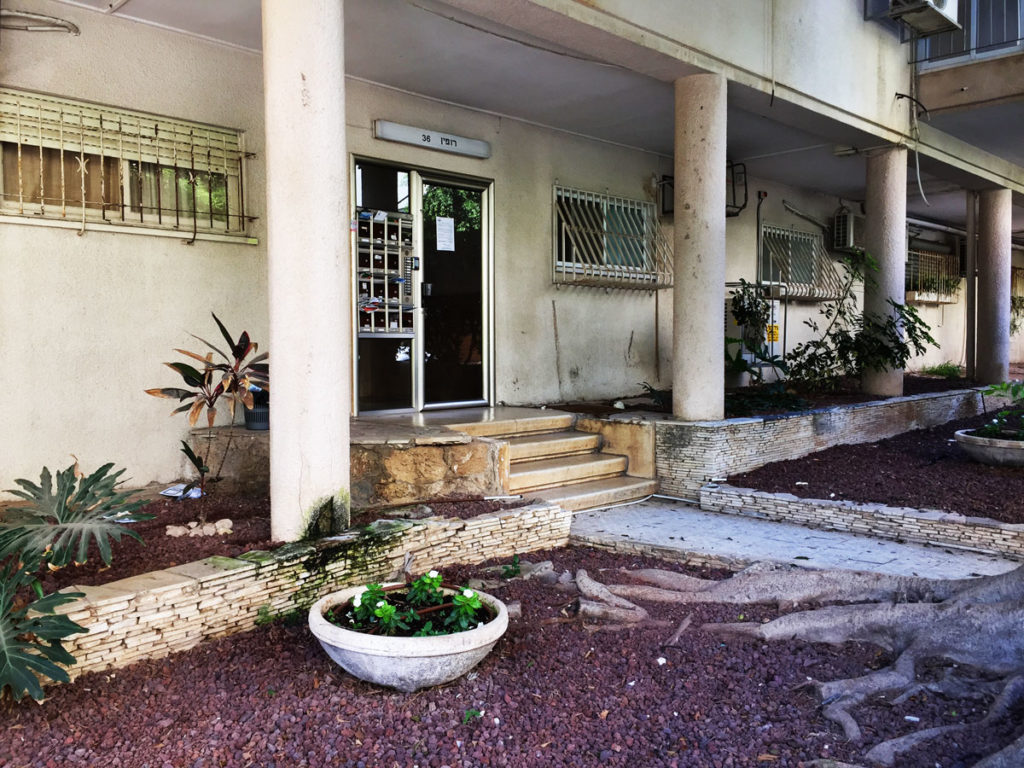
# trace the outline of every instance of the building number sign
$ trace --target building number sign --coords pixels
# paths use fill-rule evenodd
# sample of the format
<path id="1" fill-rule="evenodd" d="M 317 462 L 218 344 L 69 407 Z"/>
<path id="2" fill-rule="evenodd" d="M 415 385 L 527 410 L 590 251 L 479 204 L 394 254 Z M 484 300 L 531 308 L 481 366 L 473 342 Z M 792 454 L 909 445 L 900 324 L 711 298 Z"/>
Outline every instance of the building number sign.
<path id="1" fill-rule="evenodd" d="M 485 141 L 427 129 L 380 120 L 374 120 L 375 138 L 420 146 L 428 149 L 479 158 L 489 158 L 491 153 L 490 144 Z"/>

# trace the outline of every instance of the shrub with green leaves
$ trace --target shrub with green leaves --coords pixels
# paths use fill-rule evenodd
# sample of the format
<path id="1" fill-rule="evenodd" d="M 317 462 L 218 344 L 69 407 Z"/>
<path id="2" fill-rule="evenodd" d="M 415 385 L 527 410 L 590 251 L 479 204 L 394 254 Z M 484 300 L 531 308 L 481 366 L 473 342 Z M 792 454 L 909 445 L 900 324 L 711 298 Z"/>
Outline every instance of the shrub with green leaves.
<path id="1" fill-rule="evenodd" d="M 106 565 L 112 560 L 111 543 L 126 535 L 141 541 L 139 534 L 124 527 L 128 523 L 153 518 L 151 514 L 138 512 L 145 502 L 131 499 L 134 494 L 117 488 L 124 469 L 112 472 L 113 464 L 105 464 L 88 476 L 79 472 L 77 462 L 56 474 L 56 484 L 49 470 L 43 467 L 38 484 L 21 478 L 15 481 L 20 488 L 8 490 L 26 503 L 9 510 L 0 524 L 0 695 L 17 700 L 28 694 L 37 700 L 44 698 L 40 675 L 62 683 L 69 679 L 62 666 L 76 662 L 61 642 L 72 634 L 88 631 L 66 617 L 55 613 L 55 608 L 81 597 L 81 593 L 57 593 L 44 596 L 37 574 L 45 566 L 53 569 L 87 561 L 92 542 Z"/>
<path id="2" fill-rule="evenodd" d="M 453 588 L 443 584 L 441 574 L 432 570 L 412 583 L 384 588 L 378 584 L 370 584 L 346 603 L 334 606 L 323 613 L 325 618 L 340 627 L 370 634 L 416 637 L 443 635 L 469 630 L 493 617 L 493 613 L 486 615 L 489 608 L 480 600 L 479 593 L 467 587 Z"/>
<path id="3" fill-rule="evenodd" d="M 846 277 L 839 297 L 823 305 L 819 312 L 824 324 L 823 328 L 813 318 L 804 321 L 818 337 L 796 347 L 786 355 L 790 380 L 808 390 L 832 390 L 844 376 L 860 377 L 865 371 L 899 370 L 905 367 L 912 354 L 923 354 L 928 347 L 936 344 L 929 327 L 914 307 L 887 300 L 890 311 L 882 315 L 861 311 L 853 288 L 855 283 L 871 281 L 870 271 L 877 271 L 877 265 L 868 254 L 863 252 L 846 259 Z"/>

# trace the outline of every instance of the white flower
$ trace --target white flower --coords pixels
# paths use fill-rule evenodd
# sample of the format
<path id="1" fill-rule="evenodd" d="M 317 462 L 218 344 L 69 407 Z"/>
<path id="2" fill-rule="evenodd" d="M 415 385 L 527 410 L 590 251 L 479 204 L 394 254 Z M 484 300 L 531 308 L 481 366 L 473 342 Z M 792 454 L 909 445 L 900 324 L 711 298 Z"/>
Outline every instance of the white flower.
<path id="1" fill-rule="evenodd" d="M 386 605 L 386 601 L 382 600 L 377 602 L 375 607 L 378 608 L 382 607 Z"/>
<path id="2" fill-rule="evenodd" d="M 464 589 L 462 595 L 467 598 L 472 598 L 475 594 L 473 590 L 469 589 Z"/>
<path id="3" fill-rule="evenodd" d="M 434 570 L 432 570 L 427 573 L 428 578 L 432 579 L 436 579 L 439 575 L 438 571 Z"/>
<path id="4" fill-rule="evenodd" d="M 353 606 L 357 608 L 360 607 L 361 603 L 361 594 L 356 594 L 358 595 L 355 595 L 352 602 L 353 602 Z"/>
<path id="5" fill-rule="evenodd" d="M 657 662 L 659 666 L 665 665 L 667 663 L 667 659 L 663 657 L 657 657 Z"/>

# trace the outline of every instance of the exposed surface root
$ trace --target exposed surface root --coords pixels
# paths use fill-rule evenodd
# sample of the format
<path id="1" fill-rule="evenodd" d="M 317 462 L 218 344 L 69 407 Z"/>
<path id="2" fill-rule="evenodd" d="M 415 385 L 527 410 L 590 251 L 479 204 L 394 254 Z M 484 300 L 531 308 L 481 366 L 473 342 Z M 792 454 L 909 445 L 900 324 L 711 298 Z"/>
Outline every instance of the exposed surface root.
<path id="1" fill-rule="evenodd" d="M 625 571 L 632 584 L 603 586 L 580 570 L 575 579 L 582 595 L 580 614 L 621 625 L 647 619 L 646 612 L 632 601 L 651 603 L 775 603 L 785 607 L 804 603 L 853 602 L 783 615 L 771 621 L 705 624 L 701 630 L 719 635 L 746 637 L 767 641 L 799 641 L 840 645 L 849 641 L 872 643 L 897 656 L 893 665 L 855 678 L 812 683 L 821 700 L 823 717 L 839 725 L 848 740 L 859 742 L 864 735 L 853 713 L 857 706 L 878 695 L 891 696 L 897 705 L 920 692 L 992 701 L 982 724 L 1010 716 L 1024 699 L 1024 566 L 1000 576 L 960 580 L 940 580 L 856 572 L 814 571 L 770 564 L 753 566 L 724 581 L 699 579 L 656 569 Z M 923 730 L 877 744 L 864 755 L 872 765 L 896 766 L 901 756 L 923 742 L 968 728 L 970 724 L 958 723 Z M 1024 767 L 1024 736 L 1001 751 L 980 761 L 975 768 Z M 918 682 L 917 665 L 938 658 L 951 665 L 941 680 Z M 673 646 L 687 627 L 683 623 L 665 646 Z M 841 765 L 825 760 L 818 765 Z"/>

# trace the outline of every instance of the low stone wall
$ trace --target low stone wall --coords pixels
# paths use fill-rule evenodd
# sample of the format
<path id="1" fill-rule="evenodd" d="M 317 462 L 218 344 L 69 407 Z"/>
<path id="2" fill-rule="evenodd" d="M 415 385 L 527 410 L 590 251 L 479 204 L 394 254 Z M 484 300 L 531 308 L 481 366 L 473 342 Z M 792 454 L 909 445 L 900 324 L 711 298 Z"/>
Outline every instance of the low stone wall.
<path id="1" fill-rule="evenodd" d="M 414 572 L 518 554 L 567 545 L 572 514 L 557 506 L 540 504 L 483 515 L 470 520 L 434 519 L 411 521 L 386 521 L 315 542 L 286 545 L 272 552 L 250 552 L 237 558 L 215 557 L 98 586 L 74 587 L 66 591 L 84 592 L 86 596 L 57 609 L 90 631 L 72 636 L 65 645 L 78 662 L 68 670 L 72 677 L 192 648 L 202 640 L 250 630 L 260 621 L 306 609 L 320 596 L 345 586 L 394 579 L 410 556 Z"/>
<path id="2" fill-rule="evenodd" d="M 708 422 L 682 422 L 664 421 L 656 423 L 656 466 L 662 492 L 695 499 L 706 482 L 757 468 L 771 462 L 797 458 L 835 445 L 868 442 L 890 437 L 909 430 L 930 427 L 983 412 L 982 396 L 978 390 L 958 390 L 951 392 L 917 395 L 823 409 L 801 413 Z M 998 407 L 1003 401 L 987 398 L 989 408 Z"/>
<path id="3" fill-rule="evenodd" d="M 462 439 L 456 443 L 415 445 L 373 444 L 352 444 L 351 449 L 351 491 L 353 508 L 401 505 L 454 496 L 495 496 L 507 493 L 502 483 L 501 463 L 507 464 L 507 443 L 484 438 L 470 438 L 464 435 L 457 435 Z"/>
<path id="4" fill-rule="evenodd" d="M 1024 525 L 1002 523 L 986 518 L 973 518 L 937 510 L 921 510 L 847 501 L 804 499 L 788 494 L 776 494 L 718 484 L 709 484 L 700 489 L 700 508 L 706 511 L 745 515 L 770 520 L 791 522 L 818 529 L 849 532 L 896 540 L 952 546 L 1024 560 Z"/>
<path id="5" fill-rule="evenodd" d="M 456 496 L 488 496 L 506 493 L 507 482 L 503 483 L 502 466 L 507 466 L 507 443 L 437 428 L 416 428 L 402 425 L 353 421 L 350 455 L 351 496 L 353 509 L 410 504 L 432 499 Z M 194 451 L 205 458 L 214 475 L 220 473 L 217 490 L 222 493 L 248 495 L 267 494 L 269 489 L 269 431 L 249 431 L 241 426 L 191 430 L 189 441 Z"/>

